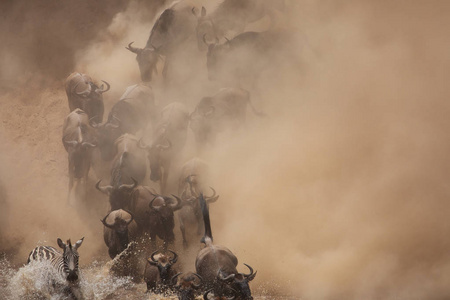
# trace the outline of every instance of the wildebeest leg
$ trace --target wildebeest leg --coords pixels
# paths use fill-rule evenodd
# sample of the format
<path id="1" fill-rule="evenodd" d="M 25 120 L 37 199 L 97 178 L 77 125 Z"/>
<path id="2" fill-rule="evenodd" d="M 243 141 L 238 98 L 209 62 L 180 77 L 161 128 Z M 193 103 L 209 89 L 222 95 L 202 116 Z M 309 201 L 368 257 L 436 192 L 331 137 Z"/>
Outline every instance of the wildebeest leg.
<path id="1" fill-rule="evenodd" d="M 164 195 L 166 192 L 167 182 L 169 171 L 170 166 L 169 164 L 163 168 L 163 174 L 161 180 L 161 193 Z"/>
<path id="2" fill-rule="evenodd" d="M 188 243 L 186 237 L 185 226 L 184 221 L 181 215 L 182 212 L 180 212 L 178 216 L 179 221 L 180 225 L 180 230 L 182 235 L 183 243 L 183 248 L 186 250 L 188 247 Z"/>

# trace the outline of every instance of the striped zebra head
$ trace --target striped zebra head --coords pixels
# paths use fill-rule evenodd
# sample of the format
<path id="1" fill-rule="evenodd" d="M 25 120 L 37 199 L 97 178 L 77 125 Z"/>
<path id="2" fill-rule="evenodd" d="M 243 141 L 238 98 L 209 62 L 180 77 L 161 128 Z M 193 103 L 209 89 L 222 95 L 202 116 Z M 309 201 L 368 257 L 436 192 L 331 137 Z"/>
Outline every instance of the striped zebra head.
<path id="1" fill-rule="evenodd" d="M 72 246 L 70 239 L 65 244 L 59 237 L 57 240 L 58 245 L 63 251 L 62 258 L 63 256 L 63 271 L 66 276 L 66 280 L 70 282 L 74 282 L 78 280 L 79 267 L 78 262 L 79 264 L 79 255 L 77 250 L 81 245 L 84 239 L 84 237 L 79 240 Z"/>

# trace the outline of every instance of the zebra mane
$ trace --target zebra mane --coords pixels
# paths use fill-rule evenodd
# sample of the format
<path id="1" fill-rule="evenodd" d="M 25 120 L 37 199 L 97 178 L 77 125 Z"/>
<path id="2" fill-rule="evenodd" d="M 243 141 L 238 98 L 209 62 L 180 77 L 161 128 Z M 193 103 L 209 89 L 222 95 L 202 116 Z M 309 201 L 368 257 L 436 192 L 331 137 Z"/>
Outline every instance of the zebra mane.
<path id="1" fill-rule="evenodd" d="M 67 239 L 67 243 L 68 245 L 70 250 L 72 250 L 72 246 L 70 238 L 68 241 Z"/>

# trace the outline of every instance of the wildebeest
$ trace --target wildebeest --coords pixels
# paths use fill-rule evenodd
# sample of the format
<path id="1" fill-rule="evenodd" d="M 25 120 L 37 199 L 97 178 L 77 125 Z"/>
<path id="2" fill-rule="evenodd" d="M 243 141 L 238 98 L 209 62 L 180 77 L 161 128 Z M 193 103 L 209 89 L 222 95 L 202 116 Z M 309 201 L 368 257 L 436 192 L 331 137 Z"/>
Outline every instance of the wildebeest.
<path id="1" fill-rule="evenodd" d="M 259 116 L 265 116 L 265 114 L 258 111 L 254 108 L 250 100 L 250 93 L 244 89 L 238 88 L 230 88 L 222 88 L 220 91 L 211 97 L 205 97 L 198 103 L 190 117 L 191 121 L 190 126 L 194 134 L 196 141 L 199 146 L 203 146 L 209 144 L 213 144 L 217 135 L 225 130 L 236 130 L 245 123 L 247 106 L 248 104 L 252 109 L 253 113 Z"/>
<path id="2" fill-rule="evenodd" d="M 90 76 L 78 72 L 74 72 L 68 76 L 65 82 L 65 88 L 68 99 L 70 112 L 77 108 L 81 109 L 87 113 L 90 119 L 93 119 L 96 123 L 101 123 L 103 119 L 104 107 L 103 98 L 102 94 L 106 92 L 110 89 L 110 85 L 105 81 L 101 80 L 106 84 L 106 89 L 102 84 L 100 87 L 95 84 Z"/>
<path id="3" fill-rule="evenodd" d="M 245 84 L 251 87 L 255 84 L 256 79 L 263 71 L 267 69 L 269 65 L 274 63 L 275 57 L 274 49 L 282 47 L 280 44 L 280 38 L 276 33 L 264 32 L 245 32 L 221 44 L 215 43 L 208 44 L 207 61 L 208 76 L 210 80 L 217 80 L 228 84 L 241 86 Z"/>
<path id="4" fill-rule="evenodd" d="M 210 183 L 210 172 L 209 165 L 204 161 L 198 158 L 193 158 L 184 164 L 181 169 L 179 179 L 178 193 L 183 203 L 182 207 L 178 213 L 178 217 L 183 240 L 183 245 L 186 249 L 188 246 L 188 241 L 186 231 L 189 233 L 194 232 L 199 236 L 203 233 L 203 219 L 198 200 L 199 195 L 205 192 Z M 208 204 L 216 201 L 219 197 L 211 187 L 213 191 L 213 195 L 209 197 L 205 197 Z"/>
<path id="5" fill-rule="evenodd" d="M 176 267 L 174 265 L 178 259 L 178 255 L 174 251 L 168 250 L 174 256 L 170 257 L 162 252 L 156 260 L 155 255 L 160 251 L 156 250 L 151 255 L 146 266 L 144 273 L 144 280 L 147 285 L 147 290 L 153 292 L 158 293 L 162 293 L 167 291 L 173 286 L 172 279 L 177 273 Z"/>
<path id="6" fill-rule="evenodd" d="M 86 184 L 91 163 L 92 149 L 96 147 L 95 134 L 89 124 L 89 117 L 82 109 L 77 108 L 68 115 L 64 121 L 62 142 L 68 154 L 69 186 L 68 197 L 69 203 L 74 204 L 72 195 L 77 191 L 78 184 L 80 184 L 82 196 L 84 198 Z M 76 184 L 74 190 L 74 180 Z"/>
<path id="7" fill-rule="evenodd" d="M 198 252 L 195 263 L 196 267 L 196 271 L 205 281 L 206 287 L 213 289 L 215 296 L 222 296 L 228 294 L 230 289 L 235 290 L 237 299 L 252 299 L 249 282 L 255 278 L 256 274 L 250 266 L 245 264 L 250 270 L 250 274 L 239 273 L 236 268 L 238 264 L 238 258 L 226 247 L 213 244 L 212 231 L 211 231 L 209 211 L 202 194 L 201 193 L 199 200 L 203 216 L 205 228 L 205 234 L 201 241 L 207 246 Z"/>
<path id="8" fill-rule="evenodd" d="M 124 209 L 129 208 L 130 201 L 133 189 L 144 180 L 146 174 L 147 164 L 146 152 L 138 146 L 138 141 L 136 137 L 130 134 L 125 134 L 116 140 L 115 144 L 118 152 L 112 162 L 111 169 L 111 178 L 109 186 L 100 186 L 101 180 L 96 183 L 96 188 L 109 196 L 109 201 L 111 206 L 111 210 Z"/>
<path id="9" fill-rule="evenodd" d="M 252 0 L 224 0 L 210 13 L 207 14 L 206 8 L 202 7 L 200 15 L 195 9 L 191 10 L 198 19 L 196 30 L 198 47 L 201 51 L 206 49 L 205 41 L 206 43 L 213 42 L 227 37 L 230 38 L 235 36 L 243 32 L 248 24 L 255 22 L 270 14 L 272 9 L 282 7 L 279 5 L 275 6 L 273 2 L 280 2 L 275 0 L 268 1 Z"/>
<path id="10" fill-rule="evenodd" d="M 114 104 L 108 116 L 107 121 L 103 124 L 98 124 L 91 122 L 96 131 L 100 149 L 103 160 L 107 161 L 111 160 L 116 153 L 113 145 L 117 138 L 126 133 L 135 135 L 141 130 L 145 129 L 149 121 L 155 122 L 157 115 L 154 97 L 153 90 L 148 86 L 140 84 L 136 84 L 128 87 L 118 102 Z"/>
<path id="11" fill-rule="evenodd" d="M 183 52 L 189 47 L 189 42 L 195 43 L 195 28 L 197 21 L 191 12 L 192 6 L 189 1 L 179 1 L 163 11 L 156 21 L 151 31 L 150 36 L 144 48 L 139 48 L 133 47 L 131 42 L 126 48 L 137 55 L 136 57 L 139 67 L 142 81 L 146 82 L 152 80 L 152 74 L 156 72 L 157 68 L 157 63 L 161 56 L 165 57 L 163 75 L 166 75 L 174 57 Z"/>
<path id="12" fill-rule="evenodd" d="M 108 248 L 108 254 L 112 259 L 127 248 L 129 243 L 136 237 L 137 226 L 131 213 L 124 210 L 120 209 L 109 212 L 101 221 L 104 226 L 103 236 L 105 243 Z"/>
<path id="13" fill-rule="evenodd" d="M 141 147 L 147 149 L 150 166 L 150 179 L 155 182 L 160 180 L 160 190 L 163 195 L 166 191 L 167 181 L 172 163 L 180 154 L 186 142 L 187 136 L 187 130 L 189 122 L 189 114 L 186 107 L 180 103 L 171 103 L 164 108 L 161 112 L 158 124 L 155 126 L 152 143 L 148 146 L 141 142 Z"/>
<path id="14" fill-rule="evenodd" d="M 203 280 L 199 275 L 193 272 L 182 273 L 180 272 L 172 277 L 171 281 L 174 289 L 175 290 L 179 300 L 192 300 L 196 299 L 196 295 L 201 289 L 201 284 Z"/>
<path id="15" fill-rule="evenodd" d="M 58 274 L 69 284 L 63 289 L 67 295 L 77 299 L 79 296 L 78 286 L 79 280 L 79 255 L 77 250 L 81 245 L 83 243 L 84 237 L 72 245 L 70 239 L 65 243 L 59 238 L 57 239 L 57 243 L 60 248 L 63 249 L 63 253 L 59 252 L 56 248 L 49 246 L 41 246 L 37 247 L 31 251 L 28 257 L 27 264 L 33 261 L 48 261 Z"/>
<path id="16" fill-rule="evenodd" d="M 134 213 L 139 230 L 141 235 L 144 234 L 149 236 L 151 241 L 151 248 L 156 250 L 156 237 L 162 239 L 164 243 L 163 248 L 167 249 L 168 245 L 173 244 L 175 238 L 174 231 L 174 212 L 181 208 L 181 200 L 174 195 L 175 199 L 170 197 L 159 195 L 145 187 L 140 186 L 133 191 L 133 195 L 130 206 L 130 210 Z"/>

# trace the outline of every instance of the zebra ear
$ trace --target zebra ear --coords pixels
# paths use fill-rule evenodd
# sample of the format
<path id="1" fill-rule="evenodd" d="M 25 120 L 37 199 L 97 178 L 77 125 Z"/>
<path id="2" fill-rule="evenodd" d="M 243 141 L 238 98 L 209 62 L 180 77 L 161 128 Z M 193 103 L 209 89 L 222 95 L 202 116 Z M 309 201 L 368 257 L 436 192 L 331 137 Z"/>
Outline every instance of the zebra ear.
<path id="1" fill-rule="evenodd" d="M 63 249 L 65 249 L 66 245 L 59 237 L 57 240 L 57 242 L 59 247 Z"/>
<path id="2" fill-rule="evenodd" d="M 74 248 L 75 250 L 79 248 L 81 245 L 84 239 L 84 237 L 83 237 L 75 243 Z"/>

